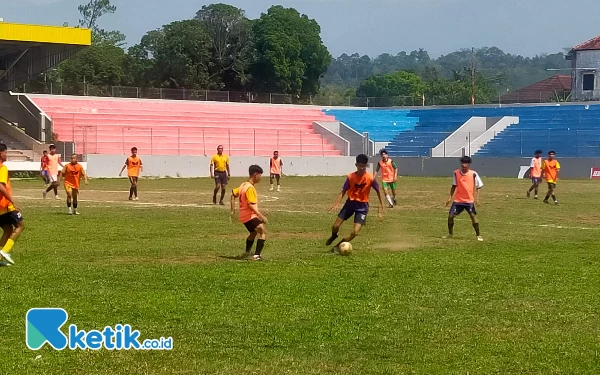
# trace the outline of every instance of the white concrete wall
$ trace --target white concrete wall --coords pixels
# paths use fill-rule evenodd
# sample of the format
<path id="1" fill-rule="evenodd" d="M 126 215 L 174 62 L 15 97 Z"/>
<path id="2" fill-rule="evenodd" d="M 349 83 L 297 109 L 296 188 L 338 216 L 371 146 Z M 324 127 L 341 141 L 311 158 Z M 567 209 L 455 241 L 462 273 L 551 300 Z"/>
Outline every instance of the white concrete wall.
<path id="1" fill-rule="evenodd" d="M 209 177 L 210 157 L 194 156 L 150 156 L 140 155 L 143 161 L 144 169 L 142 176 L 163 177 Z M 281 156 L 284 163 L 283 173 L 292 176 L 343 176 L 355 170 L 355 157 L 289 157 Z M 118 177 L 118 174 L 126 159 L 127 155 L 87 155 L 87 172 L 90 177 L 101 178 L 107 178 Z M 269 174 L 269 157 L 231 157 L 231 176 L 238 177 L 244 177 L 248 175 L 248 167 L 253 164 L 259 164 L 264 170 L 265 174 Z"/>
<path id="2" fill-rule="evenodd" d="M 468 148 L 469 141 L 477 138 L 486 131 L 487 127 L 486 117 L 472 117 L 467 121 L 453 133 L 438 145 L 432 149 L 431 154 L 432 157 L 448 157 L 458 154 L 462 155 L 462 148 Z"/>
<path id="3" fill-rule="evenodd" d="M 480 136 L 472 141 L 470 147 L 471 156 L 476 154 L 482 147 L 495 137 L 501 132 L 510 126 L 515 124 L 519 124 L 520 118 L 516 116 L 505 116 L 497 122 L 484 133 Z"/>

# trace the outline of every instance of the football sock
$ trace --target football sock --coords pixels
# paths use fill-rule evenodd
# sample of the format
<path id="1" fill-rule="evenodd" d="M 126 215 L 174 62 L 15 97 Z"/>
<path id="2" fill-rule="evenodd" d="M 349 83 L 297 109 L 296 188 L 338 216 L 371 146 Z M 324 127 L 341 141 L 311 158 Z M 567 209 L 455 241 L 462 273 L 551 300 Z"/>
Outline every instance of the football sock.
<path id="1" fill-rule="evenodd" d="M 267 240 L 260 239 L 258 241 L 257 239 L 257 244 L 256 248 L 255 255 L 261 255 L 261 253 L 265 245 L 265 241 Z"/>
<path id="2" fill-rule="evenodd" d="M 557 200 L 556 201 L 556 197 L 554 194 L 551 196 L 553 200 L 554 201 L 556 202 Z"/>
<path id="3" fill-rule="evenodd" d="M 73 204 L 73 208 L 76 209 L 78 208 L 78 203 L 75 201 Z"/>
<path id="4" fill-rule="evenodd" d="M 473 227 L 475 230 L 477 236 L 480 236 L 480 232 L 479 223 L 475 223 L 474 222 Z"/>
<path id="5" fill-rule="evenodd" d="M 51 184 L 46 190 L 46 192 L 51 192 L 49 191 L 53 190 L 53 186 Z"/>
<path id="6" fill-rule="evenodd" d="M 450 235 L 453 235 L 454 219 L 455 218 L 448 218 L 448 231 Z"/>
<path id="7" fill-rule="evenodd" d="M 136 198 L 138 197 L 138 193 L 137 184 L 134 188 L 134 193 Z"/>
<path id="8" fill-rule="evenodd" d="M 54 193 L 57 197 L 58 193 L 58 189 L 57 186 L 55 186 L 53 187 Z"/>
<path id="9" fill-rule="evenodd" d="M 10 238 L 9 238 L 6 243 L 2 249 L 4 251 L 7 253 L 10 253 L 14 245 L 14 240 Z"/>
<path id="10" fill-rule="evenodd" d="M 223 202 L 225 194 L 226 193 L 224 187 L 221 192 L 220 202 Z"/>
<path id="11" fill-rule="evenodd" d="M 71 201 L 69 200 L 67 200 L 67 207 L 70 208 L 71 208 Z"/>
<path id="12" fill-rule="evenodd" d="M 254 242 L 253 238 L 252 240 L 246 239 L 246 252 L 250 252 L 252 247 L 254 243 Z"/>
<path id="13" fill-rule="evenodd" d="M 134 188 L 132 185 L 130 188 L 130 193 L 129 198 L 131 199 L 133 196 L 134 192 Z"/>

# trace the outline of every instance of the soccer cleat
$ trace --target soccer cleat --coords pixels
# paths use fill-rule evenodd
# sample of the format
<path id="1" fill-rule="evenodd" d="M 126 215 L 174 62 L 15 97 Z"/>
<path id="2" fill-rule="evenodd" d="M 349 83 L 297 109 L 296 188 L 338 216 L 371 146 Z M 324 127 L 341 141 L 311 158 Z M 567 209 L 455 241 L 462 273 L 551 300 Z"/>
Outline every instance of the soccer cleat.
<path id="1" fill-rule="evenodd" d="M 61 199 L 57 194 L 55 197 L 56 200 L 60 200 Z"/>
<path id="2" fill-rule="evenodd" d="M 526 196 L 527 194 L 527 198 L 530 198 L 531 192 L 529 191 L 528 190 Z"/>
<path id="3" fill-rule="evenodd" d="M 339 248 L 338 246 L 334 246 L 331 250 L 332 253 L 335 254 L 340 254 Z"/>
<path id="4" fill-rule="evenodd" d="M 277 187 L 277 192 L 281 192 L 280 186 Z"/>
<path id="5" fill-rule="evenodd" d="M 217 196 L 213 197 L 213 204 L 214 204 L 218 203 L 216 201 L 216 197 Z"/>
<path id="6" fill-rule="evenodd" d="M 76 208 L 73 212 L 74 215 L 80 215 L 79 210 L 78 212 Z"/>
<path id="7" fill-rule="evenodd" d="M 397 205 L 397 201 L 395 196 L 393 199 L 393 204 L 396 205 Z"/>
<path id="8" fill-rule="evenodd" d="M 333 235 L 327 240 L 325 244 L 327 245 L 325 246 L 327 246 L 331 245 L 336 238 L 338 238 L 338 235 L 336 234 L 334 235 Z"/>
<path id="9" fill-rule="evenodd" d="M 543 202 L 545 204 L 549 204 L 548 200 L 546 199 L 544 199 Z"/>
<path id="10" fill-rule="evenodd" d="M 47 193 L 48 192 L 44 190 L 43 193 L 43 199 L 46 199 Z"/>
<path id="11" fill-rule="evenodd" d="M 5 266 L 13 266 L 5 260 L 1 260 L 0 263 L 0 267 Z"/>
<path id="12" fill-rule="evenodd" d="M 221 201 L 220 200 L 219 205 L 224 206 L 225 205 L 223 201 Z"/>
<path id="13" fill-rule="evenodd" d="M 134 200 L 137 201 L 140 199 L 137 197 L 135 197 Z"/>
<path id="14" fill-rule="evenodd" d="M 559 205 L 559 202 L 558 201 L 554 201 L 555 206 L 556 205 Z"/>
<path id="15" fill-rule="evenodd" d="M 453 235 L 451 234 L 449 234 L 442 237 L 444 239 L 452 239 L 453 237 Z"/>
<path id="16" fill-rule="evenodd" d="M 482 236 L 477 236 L 477 241 L 481 241 L 479 242 L 483 241 L 483 240 Z"/>
<path id="17" fill-rule="evenodd" d="M 134 199 L 131 197 L 129 197 L 128 200 L 132 201 Z"/>
<path id="18" fill-rule="evenodd" d="M 273 191 L 274 189 L 272 185 L 269 190 L 269 191 Z"/>
<path id="19" fill-rule="evenodd" d="M 261 255 L 254 255 L 252 258 L 253 261 L 262 261 L 263 259 Z"/>
<path id="20" fill-rule="evenodd" d="M 534 197 L 535 200 L 538 200 L 538 196 L 536 194 Z"/>
<path id="21" fill-rule="evenodd" d="M 0 256 L 8 263 L 12 265 L 14 264 L 14 262 L 9 254 L 4 251 L 5 250 L 0 250 Z"/>
<path id="22" fill-rule="evenodd" d="M 71 207 L 69 207 L 68 210 L 68 214 L 71 215 L 73 214 L 73 211 Z"/>

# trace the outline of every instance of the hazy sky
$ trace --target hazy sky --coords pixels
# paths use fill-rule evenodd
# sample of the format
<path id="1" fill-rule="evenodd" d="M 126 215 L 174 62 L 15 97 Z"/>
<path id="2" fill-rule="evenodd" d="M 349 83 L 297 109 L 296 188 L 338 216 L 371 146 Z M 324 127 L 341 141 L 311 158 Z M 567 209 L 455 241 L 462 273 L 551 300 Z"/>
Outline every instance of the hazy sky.
<path id="1" fill-rule="evenodd" d="M 542 53 L 554 53 L 600 34 L 600 27 L 593 22 L 594 15 L 600 14 L 600 1 L 594 0 L 348 0 L 222 0 L 245 10 L 249 18 L 256 18 L 274 4 L 295 8 L 318 21 L 322 29 L 322 38 L 332 54 L 336 57 L 345 52 L 350 54 L 356 52 L 373 56 L 386 52 L 392 54 L 424 48 L 434 57 L 462 48 L 489 46 L 496 46 L 507 52 L 530 56 Z M 128 46 L 138 43 L 144 33 L 176 20 L 191 18 L 202 6 L 213 2 L 194 0 L 111 0 L 118 8 L 116 15 L 108 15 L 100 20 L 100 26 L 108 30 L 117 29 L 126 34 Z M 88 0 L 0 0 L 0 16 L 7 22 L 61 25 L 64 21 L 76 26 L 79 18 L 77 5 Z"/>

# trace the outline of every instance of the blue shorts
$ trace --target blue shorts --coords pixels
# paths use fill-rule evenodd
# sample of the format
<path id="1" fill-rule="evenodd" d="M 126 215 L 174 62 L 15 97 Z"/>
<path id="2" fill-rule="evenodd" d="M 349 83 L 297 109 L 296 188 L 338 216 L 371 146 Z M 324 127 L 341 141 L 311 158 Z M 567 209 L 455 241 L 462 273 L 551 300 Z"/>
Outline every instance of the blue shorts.
<path id="1" fill-rule="evenodd" d="M 476 209 L 474 203 L 460 203 L 454 202 L 451 207 L 449 213 L 455 216 L 457 216 L 464 211 L 466 211 L 470 214 L 476 215 Z"/>
<path id="2" fill-rule="evenodd" d="M 47 170 L 43 170 L 41 174 L 43 175 L 41 176 L 49 176 L 49 174 Z"/>
<path id="3" fill-rule="evenodd" d="M 359 202 L 347 200 L 346 202 L 340 211 L 338 217 L 345 221 L 349 219 L 354 215 L 354 223 L 357 224 L 365 225 L 368 212 L 369 208 L 368 203 Z"/>
<path id="4" fill-rule="evenodd" d="M 542 180 L 542 178 L 540 177 L 531 177 L 532 184 L 537 185 L 541 184 Z"/>

